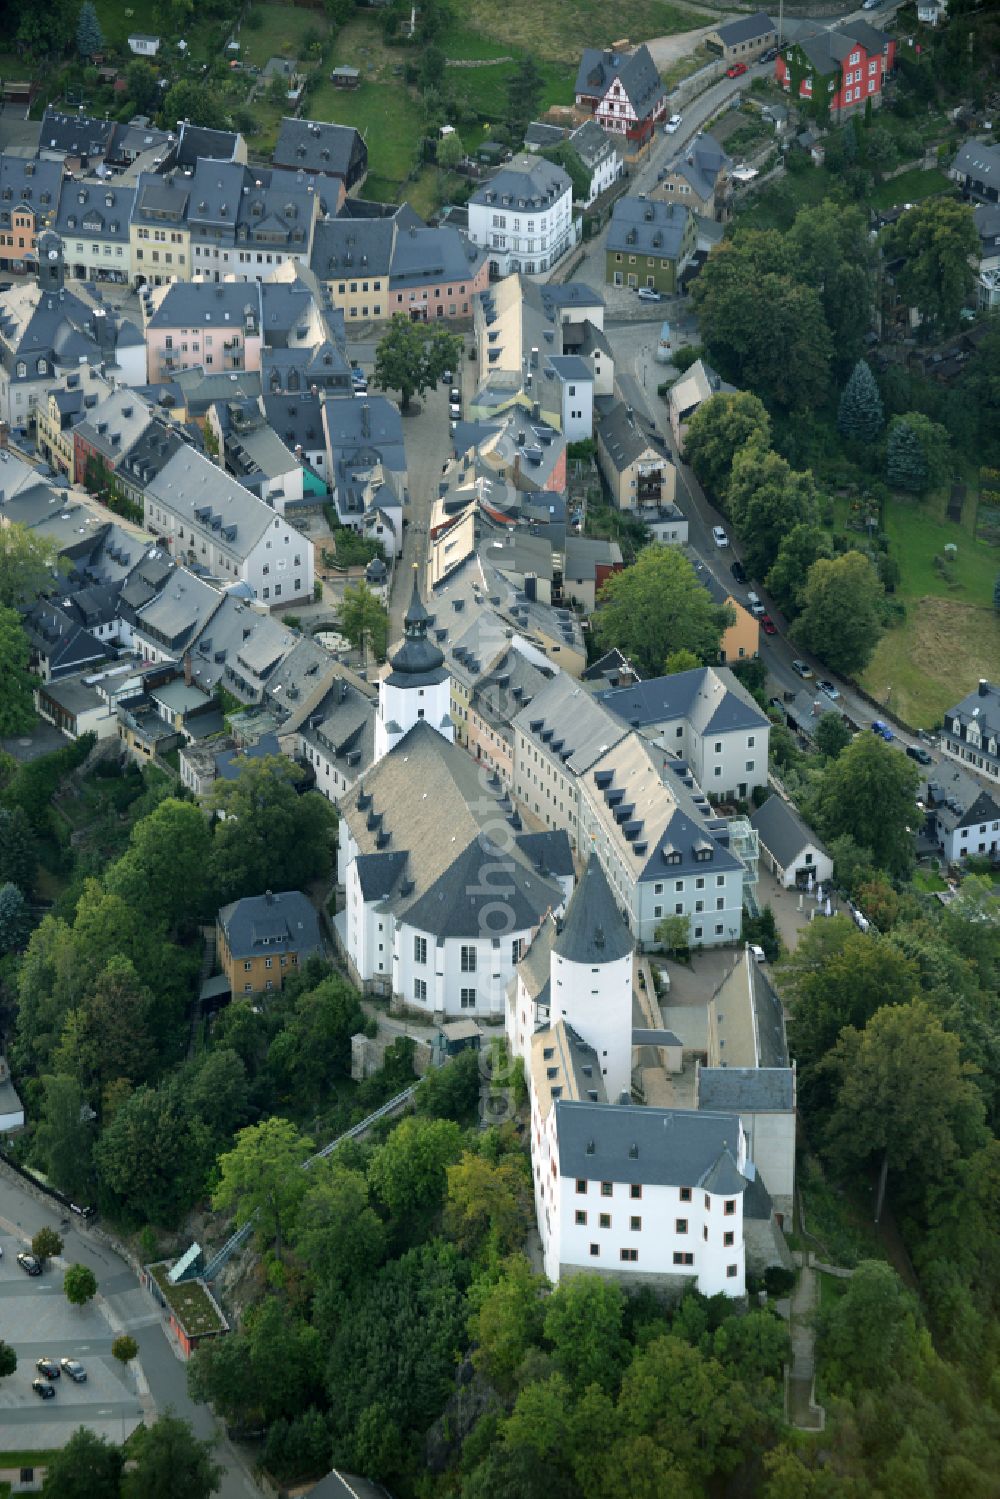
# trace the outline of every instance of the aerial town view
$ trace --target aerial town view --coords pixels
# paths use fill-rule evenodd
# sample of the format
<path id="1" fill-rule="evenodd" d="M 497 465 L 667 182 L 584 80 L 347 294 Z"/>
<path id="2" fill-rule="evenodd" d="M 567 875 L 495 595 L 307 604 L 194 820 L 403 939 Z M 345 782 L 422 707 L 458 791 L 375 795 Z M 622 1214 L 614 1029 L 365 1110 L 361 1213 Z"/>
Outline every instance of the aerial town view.
<path id="1" fill-rule="evenodd" d="M 773 13 L 725 0 L 195 0 L 0 0 L 0 1499 L 998 1499 L 1000 1475 L 1000 0 L 777 0 Z"/>

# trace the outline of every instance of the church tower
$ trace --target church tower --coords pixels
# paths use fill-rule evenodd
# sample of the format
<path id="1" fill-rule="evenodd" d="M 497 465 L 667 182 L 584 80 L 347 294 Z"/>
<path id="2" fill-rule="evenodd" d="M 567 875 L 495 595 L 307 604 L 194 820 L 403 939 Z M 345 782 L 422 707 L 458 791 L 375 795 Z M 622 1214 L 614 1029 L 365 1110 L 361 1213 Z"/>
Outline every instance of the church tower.
<path id="1" fill-rule="evenodd" d="M 390 671 L 379 683 L 378 712 L 375 725 L 375 760 L 380 760 L 418 722 L 423 720 L 450 742 L 454 742 L 454 730 L 450 715 L 450 675 L 445 666 L 443 653 L 427 635 L 431 617 L 421 601 L 414 567 L 413 591 L 404 621 L 404 641 L 389 658 Z"/>
<path id="2" fill-rule="evenodd" d="M 550 961 L 550 1023 L 563 1019 L 598 1054 L 608 1102 L 619 1103 L 622 1095 L 631 1096 L 632 1060 L 632 996 L 634 939 L 617 906 L 597 856 L 593 853 L 568 905 L 564 921 L 554 941 Z"/>
<path id="3" fill-rule="evenodd" d="M 57 292 L 64 287 L 65 270 L 62 240 L 59 235 L 47 229 L 37 236 L 38 273 L 37 278 L 40 289 L 47 292 Z"/>

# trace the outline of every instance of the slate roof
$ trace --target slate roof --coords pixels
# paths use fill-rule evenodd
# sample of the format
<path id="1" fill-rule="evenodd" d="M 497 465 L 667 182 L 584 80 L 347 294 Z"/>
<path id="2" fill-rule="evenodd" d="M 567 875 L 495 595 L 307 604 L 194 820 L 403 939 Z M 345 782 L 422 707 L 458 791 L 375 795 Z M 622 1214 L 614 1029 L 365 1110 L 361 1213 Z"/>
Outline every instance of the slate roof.
<path id="1" fill-rule="evenodd" d="M 1000 736 L 1000 687 L 988 682 L 982 695 L 977 687 L 946 712 L 946 723 L 957 718 L 966 729 L 972 721 L 976 721 L 984 738 L 990 732 Z"/>
<path id="2" fill-rule="evenodd" d="M 128 388 L 119 387 L 91 410 L 86 418 L 74 430 L 113 466 L 119 464 L 141 438 L 153 421 L 153 415 L 149 405 Z"/>
<path id="3" fill-rule="evenodd" d="M 355 276 L 386 277 L 389 273 L 396 222 L 391 218 L 337 218 L 320 220 L 315 227 L 310 263 L 311 269 L 318 278 L 328 281 Z"/>
<path id="4" fill-rule="evenodd" d="M 563 761 L 568 771 L 574 775 L 584 774 L 604 754 L 626 734 L 627 728 L 599 699 L 592 696 L 567 674 L 561 672 L 539 692 L 531 704 L 522 710 L 513 722 L 526 736 Z"/>
<path id="5" fill-rule="evenodd" d="M 220 469 L 206 456 L 185 446 L 179 447 L 164 467 L 146 486 L 146 496 L 171 511 L 200 536 L 208 537 L 238 558 L 245 559 L 274 523 L 275 514 L 272 508 Z"/>
<path id="6" fill-rule="evenodd" d="M 558 145 L 567 138 L 566 128 L 539 121 L 533 121 L 528 126 L 524 135 L 524 142 L 526 146 L 533 146 L 539 149 L 547 149 Z"/>
<path id="7" fill-rule="evenodd" d="M 556 203 L 567 193 L 572 194 L 572 181 L 563 168 L 541 157 L 526 153 L 519 153 L 497 173 L 477 190 L 469 200 L 473 204 L 531 211 L 539 211 Z"/>
<path id="8" fill-rule="evenodd" d="M 553 915 L 546 915 L 524 955 L 516 967 L 517 978 L 522 982 L 529 997 L 536 1006 L 546 1007 L 550 1004 L 551 955 L 557 932 L 557 924 Z"/>
<path id="9" fill-rule="evenodd" d="M 648 47 L 643 44 L 630 53 L 588 48 L 583 51 L 575 85 L 575 93 L 589 98 L 603 99 L 617 78 L 639 121 L 653 113 L 665 96 L 665 89 Z"/>
<path id="10" fill-rule="evenodd" d="M 534 867 L 541 873 L 559 877 L 572 877 L 575 871 L 571 844 L 567 833 L 562 829 L 533 833 L 525 833 L 518 835 L 515 841 L 520 850 Z"/>
<path id="11" fill-rule="evenodd" d="M 611 154 L 615 154 L 615 144 L 611 138 L 594 119 L 589 119 L 572 132 L 569 139 L 572 147 L 585 169 L 591 172 Z"/>
<path id="12" fill-rule="evenodd" d="M 729 169 L 732 164 L 729 157 L 712 135 L 698 134 L 665 170 L 687 181 L 704 203 L 713 199 L 719 174 Z"/>
<path id="13" fill-rule="evenodd" d="M 219 909 L 218 920 L 233 959 L 243 959 L 274 954 L 297 953 L 301 959 L 314 952 L 323 952 L 323 946 L 316 910 L 306 896 L 299 890 L 244 898 Z"/>
<path id="14" fill-rule="evenodd" d="M 618 543 L 605 539 L 568 535 L 564 546 L 564 582 L 595 582 L 597 566 L 616 566 L 622 563 L 621 549 Z"/>
<path id="15" fill-rule="evenodd" d="M 622 473 L 651 449 L 666 462 L 673 463 L 672 459 L 662 439 L 651 424 L 638 412 L 627 406 L 625 402 L 618 402 L 597 424 L 597 435 L 617 472 Z"/>
<path id="16" fill-rule="evenodd" d="M 51 105 L 46 108 L 42 120 L 39 138 L 39 152 L 51 150 L 67 155 L 96 158 L 102 158 L 108 153 L 115 130 L 115 121 L 57 111 Z"/>
<path id="17" fill-rule="evenodd" d="M 775 23 L 767 13 L 759 12 L 753 15 L 740 17 L 717 28 L 716 33 L 727 48 L 765 36 L 777 30 Z"/>
<path id="18" fill-rule="evenodd" d="M 367 146 L 354 126 L 286 117 L 282 121 L 273 154 L 275 165 L 293 169 L 301 167 L 308 171 L 337 176 L 346 181 L 353 173 L 357 175 L 367 164 Z"/>
<path id="19" fill-rule="evenodd" d="M 565 917 L 554 945 L 554 952 L 567 961 L 588 966 L 614 962 L 630 956 L 634 950 L 634 940 L 616 904 L 598 858 L 592 854 L 568 904 Z"/>
<path id="20" fill-rule="evenodd" d="M 615 1106 L 560 1100 L 555 1105 L 561 1176 L 648 1185 L 705 1187 L 709 1179 L 720 1182 L 716 1190 L 735 1196 L 746 1185 L 744 1177 L 722 1170 L 723 1164 L 739 1150 L 741 1124 L 737 1114 L 674 1110 L 621 1104 Z"/>
<path id="21" fill-rule="evenodd" d="M 238 133 L 213 129 L 180 121 L 177 146 L 173 158 L 174 164 L 184 167 L 195 167 L 199 159 L 204 158 L 226 162 L 236 160 L 241 139 Z"/>
<path id="22" fill-rule="evenodd" d="M 751 953 L 745 949 L 738 957 L 729 973 L 719 985 L 713 997 L 720 1048 L 720 1059 L 727 1067 L 784 1068 L 789 1064 L 783 1012 L 780 999 Z"/>
<path id="23" fill-rule="evenodd" d="M 107 183 L 90 183 L 67 179 L 63 182 L 54 229 L 64 238 L 71 234 L 81 238 L 97 234 L 103 241 L 127 243 L 129 238 L 129 227 L 137 190 L 130 186 L 121 186 L 112 180 Z M 64 247 L 65 258 L 71 262 L 75 259 L 72 247 Z"/>
<path id="24" fill-rule="evenodd" d="M 532 1086 L 543 1118 L 547 1117 L 553 1102 L 560 1100 L 583 1100 L 606 1106 L 608 1102 L 599 1058 L 595 1049 L 581 1037 L 577 1031 L 560 1018 L 554 1025 L 535 1032 L 530 1039 L 530 1063 Z"/>
<path id="25" fill-rule="evenodd" d="M 62 162 L 30 159 L 0 152 L 0 226 L 10 229 L 11 225 L 11 213 L 23 204 L 29 206 L 35 214 L 43 218 L 54 217 L 59 197 L 63 171 Z"/>
<path id="26" fill-rule="evenodd" d="M 165 293 L 146 322 L 149 328 L 224 327 L 228 325 L 242 329 L 244 316 L 248 309 L 260 329 L 261 297 L 259 283 L 225 282 L 216 283 L 174 281 L 165 288 Z"/>
<path id="27" fill-rule="evenodd" d="M 388 1492 L 378 1483 L 349 1474 L 342 1474 L 334 1469 L 309 1491 L 309 1499 L 390 1499 Z"/>
<path id="28" fill-rule="evenodd" d="M 381 759 L 353 792 L 341 801 L 341 811 L 362 856 L 393 861 L 392 869 L 385 865 L 384 893 L 397 920 L 403 919 L 435 935 L 481 935 L 481 914 L 486 902 L 495 898 L 492 891 L 484 891 L 483 869 L 499 858 L 504 861 L 504 882 L 513 886 L 511 900 L 515 926 L 534 927 L 547 910 L 563 905 L 560 888 L 534 872 L 516 848 L 494 849 L 487 827 L 505 819 L 500 795 L 484 793 L 479 766 L 457 745 L 451 744 L 425 721 L 420 721 Z M 395 857 L 405 851 L 405 864 Z"/>
<path id="29" fill-rule="evenodd" d="M 422 228 L 396 229 L 391 252 L 390 278 L 393 288 L 423 285 L 429 282 L 461 282 L 473 279 L 479 271 L 486 256 L 486 251 L 478 247 L 459 229 L 445 225 L 437 228 Z"/>
<path id="30" fill-rule="evenodd" d="M 680 256 L 683 240 L 691 217 L 688 208 L 677 202 L 627 196 L 615 200 L 607 233 L 606 250 L 675 261 Z"/>
<path id="31" fill-rule="evenodd" d="M 1000 203 L 984 203 L 976 206 L 973 210 L 973 220 L 982 244 L 982 249 L 985 254 L 992 246 L 1000 246 Z"/>
<path id="32" fill-rule="evenodd" d="M 151 638 L 164 642 L 171 651 L 182 652 L 221 603 L 223 596 L 217 589 L 183 568 L 176 568 L 160 591 L 136 611 L 135 628 L 141 635 L 144 631 L 152 632 Z"/>
<path id="33" fill-rule="evenodd" d="M 796 1106 L 794 1069 L 787 1067 L 703 1067 L 698 1070 L 698 1107 L 719 1112 L 791 1112 Z"/>
<path id="34" fill-rule="evenodd" d="M 759 835 L 761 843 L 783 868 L 787 868 L 807 847 L 817 848 L 822 854 L 828 852 L 816 833 L 812 831 L 788 801 L 773 793 L 767 801 L 754 811 L 750 819 L 751 825 Z"/>
<path id="35" fill-rule="evenodd" d="M 612 689 L 600 695 L 600 701 L 625 722 L 639 728 L 684 717 L 701 733 L 722 732 L 768 726 L 769 720 L 732 672 L 726 667 L 699 667 L 687 671 L 652 679 L 626 687 Z"/>
<path id="36" fill-rule="evenodd" d="M 976 140 L 968 140 L 959 148 L 953 163 L 954 171 L 975 181 L 1000 188 L 1000 145 Z"/>

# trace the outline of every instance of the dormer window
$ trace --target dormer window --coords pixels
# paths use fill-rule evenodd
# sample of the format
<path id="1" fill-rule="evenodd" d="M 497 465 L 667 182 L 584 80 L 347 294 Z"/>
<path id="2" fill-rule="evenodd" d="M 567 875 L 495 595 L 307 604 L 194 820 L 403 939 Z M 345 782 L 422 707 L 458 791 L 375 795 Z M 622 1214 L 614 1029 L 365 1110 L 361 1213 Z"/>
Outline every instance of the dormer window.
<path id="1" fill-rule="evenodd" d="M 43 358 L 39 358 L 36 365 L 37 373 L 43 376 L 48 373 L 48 364 L 47 360 Z"/>
<path id="2" fill-rule="evenodd" d="M 25 378 L 27 375 L 27 364 L 23 361 L 18 361 L 16 365 L 16 373 L 18 378 Z"/>

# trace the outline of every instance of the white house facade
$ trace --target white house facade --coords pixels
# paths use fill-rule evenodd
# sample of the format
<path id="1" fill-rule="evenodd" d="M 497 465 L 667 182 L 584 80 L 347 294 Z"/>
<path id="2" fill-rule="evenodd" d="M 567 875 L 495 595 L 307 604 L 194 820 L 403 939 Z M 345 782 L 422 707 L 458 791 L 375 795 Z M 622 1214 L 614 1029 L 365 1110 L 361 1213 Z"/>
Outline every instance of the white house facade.
<path id="1" fill-rule="evenodd" d="M 471 196 L 468 207 L 470 240 L 488 253 L 492 276 L 505 276 L 513 272 L 533 274 L 549 270 L 576 240 L 577 233 L 572 214 L 572 180 L 561 167 L 529 153 L 521 153 Z"/>

